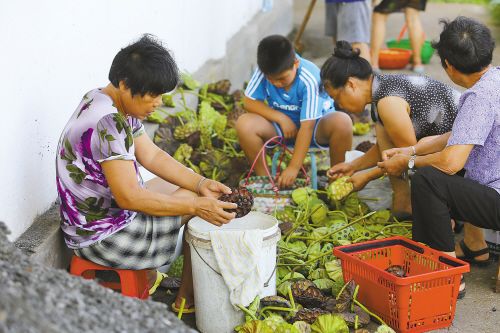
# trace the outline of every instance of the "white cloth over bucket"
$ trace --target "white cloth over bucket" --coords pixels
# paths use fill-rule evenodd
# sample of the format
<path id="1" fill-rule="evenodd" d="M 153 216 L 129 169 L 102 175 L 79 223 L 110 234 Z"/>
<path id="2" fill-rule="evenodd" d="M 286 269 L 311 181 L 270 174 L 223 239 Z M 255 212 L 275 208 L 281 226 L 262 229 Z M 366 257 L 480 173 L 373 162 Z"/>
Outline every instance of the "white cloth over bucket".
<path id="1" fill-rule="evenodd" d="M 212 231 L 209 233 L 214 253 L 222 276 L 230 292 L 230 301 L 233 306 L 242 305 L 246 307 L 260 294 L 263 288 L 263 281 L 259 269 L 259 265 L 262 255 L 263 231 L 259 230 L 233 231 L 224 231 Z"/>
<path id="2" fill-rule="evenodd" d="M 261 289 L 260 297 L 276 295 L 276 245 L 280 237 L 280 232 L 276 218 L 272 216 L 257 212 L 251 212 L 243 218 L 235 219 L 221 227 L 217 227 L 197 217 L 193 218 L 188 224 L 187 228 L 186 239 L 190 246 L 191 253 L 194 293 L 196 312 L 196 325 L 198 330 L 204 333 L 234 333 L 234 327 L 244 322 L 244 314 L 240 309 L 236 310 L 230 300 L 230 291 L 221 275 L 221 271 L 214 252 L 210 235 L 211 231 L 249 231 L 258 230 L 262 231 L 261 256 L 257 266 L 263 285 Z"/>

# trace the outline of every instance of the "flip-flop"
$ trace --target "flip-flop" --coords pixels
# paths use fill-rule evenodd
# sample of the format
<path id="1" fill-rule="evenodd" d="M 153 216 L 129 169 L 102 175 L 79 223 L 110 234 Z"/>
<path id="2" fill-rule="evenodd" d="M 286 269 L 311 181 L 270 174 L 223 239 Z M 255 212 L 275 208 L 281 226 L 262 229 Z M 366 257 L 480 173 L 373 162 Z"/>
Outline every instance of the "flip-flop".
<path id="1" fill-rule="evenodd" d="M 158 287 L 165 278 L 169 276 L 168 275 L 164 273 L 157 271 L 156 279 L 153 285 L 149 290 L 149 295 L 151 295 L 155 293 Z"/>
<path id="2" fill-rule="evenodd" d="M 469 263 L 480 267 L 484 267 L 488 266 L 491 262 L 489 258 L 485 260 L 476 260 L 475 258 L 481 255 L 488 254 L 489 252 L 488 246 L 480 250 L 474 251 L 468 248 L 463 239 L 459 243 L 459 245 L 463 253 L 463 256 L 457 256 L 458 259 L 463 260 Z"/>
<path id="3" fill-rule="evenodd" d="M 183 310 L 183 314 L 188 314 L 195 313 L 195 307 L 193 306 L 189 308 L 184 308 Z M 171 304 L 171 308 L 173 312 L 178 313 L 179 313 L 180 309 L 176 307 L 175 302 L 175 301 Z"/>

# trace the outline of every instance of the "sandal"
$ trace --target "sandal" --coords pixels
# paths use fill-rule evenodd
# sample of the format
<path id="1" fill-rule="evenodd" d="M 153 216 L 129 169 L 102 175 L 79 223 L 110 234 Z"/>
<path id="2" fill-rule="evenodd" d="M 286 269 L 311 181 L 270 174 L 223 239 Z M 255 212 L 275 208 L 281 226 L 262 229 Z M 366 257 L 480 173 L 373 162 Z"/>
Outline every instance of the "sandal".
<path id="1" fill-rule="evenodd" d="M 466 288 L 463 275 L 461 276 L 460 287 L 461 287 L 463 284 L 463 289 L 460 290 L 460 288 L 459 289 L 459 291 L 457 299 L 461 299 L 465 297 L 466 292 Z"/>
<path id="2" fill-rule="evenodd" d="M 155 293 L 158 287 L 165 278 L 168 277 L 167 274 L 157 271 L 156 278 L 156 279 L 153 285 L 149 290 L 149 295 L 151 295 Z"/>
<path id="3" fill-rule="evenodd" d="M 463 256 L 457 256 L 458 259 L 465 261 L 471 264 L 478 265 L 476 266 L 484 267 L 488 266 L 491 262 L 489 258 L 485 260 L 476 260 L 475 258 L 480 255 L 489 254 L 489 248 L 487 247 L 477 251 L 474 251 L 468 248 L 463 239 L 459 243 L 459 245 L 463 253 Z"/>
<path id="4" fill-rule="evenodd" d="M 195 308 L 193 304 L 191 307 L 185 307 L 183 310 L 183 314 L 188 314 L 195 313 Z M 175 302 L 175 301 L 171 304 L 171 308 L 173 312 L 178 313 L 180 312 L 180 309 L 176 307 Z"/>

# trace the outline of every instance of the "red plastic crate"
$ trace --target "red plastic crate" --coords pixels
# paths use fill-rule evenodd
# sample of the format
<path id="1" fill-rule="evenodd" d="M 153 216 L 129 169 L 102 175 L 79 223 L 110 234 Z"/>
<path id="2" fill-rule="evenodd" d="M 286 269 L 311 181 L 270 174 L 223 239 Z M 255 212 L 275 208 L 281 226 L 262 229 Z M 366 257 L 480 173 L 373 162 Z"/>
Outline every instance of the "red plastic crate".
<path id="1" fill-rule="evenodd" d="M 341 259 L 344 281 L 354 280 L 359 286 L 358 300 L 376 314 L 380 316 L 386 323 L 398 332 L 424 332 L 450 326 L 454 318 L 456 302 L 459 290 L 461 274 L 471 270 L 468 263 L 403 237 L 393 237 L 334 248 L 333 252 L 335 256 Z M 403 278 L 391 274 L 385 271 L 390 265 L 400 265 L 404 267 L 407 276 Z"/>

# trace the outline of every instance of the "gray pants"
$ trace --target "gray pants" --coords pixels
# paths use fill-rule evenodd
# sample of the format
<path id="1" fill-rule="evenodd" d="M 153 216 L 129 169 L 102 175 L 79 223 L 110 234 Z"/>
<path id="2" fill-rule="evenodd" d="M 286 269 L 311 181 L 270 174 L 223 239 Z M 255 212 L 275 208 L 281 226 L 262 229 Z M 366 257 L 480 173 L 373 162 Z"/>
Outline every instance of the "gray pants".
<path id="1" fill-rule="evenodd" d="M 372 13 L 371 0 L 363 0 L 359 1 L 353 2 L 326 3 L 326 18 L 325 33 L 327 36 L 331 36 L 337 41 L 344 40 L 350 43 L 370 43 L 371 17 Z"/>

